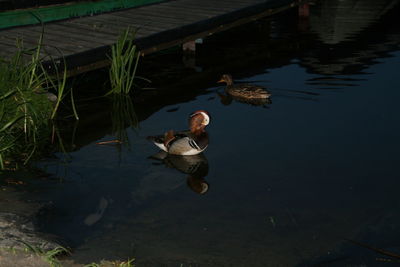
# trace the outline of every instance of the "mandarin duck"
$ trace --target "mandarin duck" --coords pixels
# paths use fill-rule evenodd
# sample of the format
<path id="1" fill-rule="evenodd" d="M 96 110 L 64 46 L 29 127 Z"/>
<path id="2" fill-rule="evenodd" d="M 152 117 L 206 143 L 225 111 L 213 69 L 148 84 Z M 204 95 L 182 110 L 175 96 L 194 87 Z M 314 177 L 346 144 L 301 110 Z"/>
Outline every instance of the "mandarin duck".
<path id="1" fill-rule="evenodd" d="M 207 147 L 209 143 L 208 133 L 205 131 L 205 127 L 209 124 L 210 120 L 210 116 L 208 112 L 203 110 L 199 110 L 190 114 L 189 121 L 189 130 L 185 131 L 175 132 L 171 130 L 165 133 L 164 135 L 152 136 L 146 138 L 151 141 L 158 147 L 162 150 L 170 154 L 175 155 L 180 155 L 185 156 L 192 155 L 196 155 L 204 151 Z"/>

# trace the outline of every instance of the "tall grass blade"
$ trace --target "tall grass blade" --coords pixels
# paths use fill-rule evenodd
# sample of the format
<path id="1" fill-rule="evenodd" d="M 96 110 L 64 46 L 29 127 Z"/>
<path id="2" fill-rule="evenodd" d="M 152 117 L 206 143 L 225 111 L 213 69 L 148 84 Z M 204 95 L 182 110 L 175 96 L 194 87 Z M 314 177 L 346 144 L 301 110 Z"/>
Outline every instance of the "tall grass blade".
<path id="1" fill-rule="evenodd" d="M 133 41 L 135 35 L 135 31 L 132 32 L 129 28 L 123 32 L 123 33 L 117 41 L 111 48 L 111 66 L 109 71 L 109 75 L 111 84 L 111 90 L 106 94 L 129 94 L 134 85 L 133 82 L 134 81 L 139 60 L 139 54 Z"/>
<path id="2" fill-rule="evenodd" d="M 51 84 L 53 88 L 55 88 L 57 92 L 57 100 L 52 113 L 51 118 L 52 119 L 54 119 L 58 110 L 60 104 L 64 96 L 64 92 L 66 84 L 67 76 L 67 69 L 65 59 L 63 58 L 64 67 L 63 74 L 62 78 L 60 78 L 60 74 L 57 65 L 53 62 L 54 67 L 56 71 L 56 77 L 57 83 L 51 79 L 49 78 Z"/>
<path id="3" fill-rule="evenodd" d="M 10 128 L 14 125 L 20 120 L 25 117 L 23 116 L 18 116 L 20 117 L 16 117 L 12 119 L 12 120 L 8 122 L 1 128 L 0 129 L 0 133 L 5 131 Z"/>
<path id="4" fill-rule="evenodd" d="M 1 101 L 15 94 L 16 92 L 16 90 L 12 90 L 8 92 L 1 96 L 0 97 L 0 101 Z"/>
<path id="5" fill-rule="evenodd" d="M 0 169 L 3 170 L 4 170 L 5 167 L 4 164 L 3 158 L 1 152 L 0 154 Z"/>
<path id="6" fill-rule="evenodd" d="M 71 99 L 71 103 L 74 115 L 76 120 L 79 120 L 79 118 L 76 108 L 74 99 L 73 94 L 73 89 L 72 87 L 70 91 Z"/>

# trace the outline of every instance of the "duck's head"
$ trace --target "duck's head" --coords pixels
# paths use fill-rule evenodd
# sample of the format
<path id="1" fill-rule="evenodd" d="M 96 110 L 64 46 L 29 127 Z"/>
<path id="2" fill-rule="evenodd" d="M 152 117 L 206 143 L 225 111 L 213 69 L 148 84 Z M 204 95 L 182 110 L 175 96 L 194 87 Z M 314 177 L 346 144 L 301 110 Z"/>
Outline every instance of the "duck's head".
<path id="1" fill-rule="evenodd" d="M 229 74 L 226 74 L 222 75 L 222 76 L 218 82 L 219 83 L 226 83 L 228 85 L 233 85 L 233 80 L 231 75 Z"/>
<path id="2" fill-rule="evenodd" d="M 203 110 L 199 110 L 190 114 L 189 121 L 189 126 L 191 131 L 193 132 L 204 131 L 204 129 L 210 122 L 210 115 L 207 111 Z"/>

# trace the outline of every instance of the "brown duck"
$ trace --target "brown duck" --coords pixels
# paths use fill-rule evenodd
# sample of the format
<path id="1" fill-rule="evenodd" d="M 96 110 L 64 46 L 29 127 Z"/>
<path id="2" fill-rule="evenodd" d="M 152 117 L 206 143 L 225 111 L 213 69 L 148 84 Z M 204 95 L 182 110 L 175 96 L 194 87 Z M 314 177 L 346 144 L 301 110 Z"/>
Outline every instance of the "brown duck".
<path id="1" fill-rule="evenodd" d="M 225 91 L 226 93 L 234 98 L 241 100 L 247 100 L 266 99 L 270 97 L 271 93 L 269 92 L 264 88 L 260 86 L 249 84 L 234 84 L 233 81 L 232 76 L 228 74 L 224 74 L 218 82 L 221 83 L 226 83 Z"/>

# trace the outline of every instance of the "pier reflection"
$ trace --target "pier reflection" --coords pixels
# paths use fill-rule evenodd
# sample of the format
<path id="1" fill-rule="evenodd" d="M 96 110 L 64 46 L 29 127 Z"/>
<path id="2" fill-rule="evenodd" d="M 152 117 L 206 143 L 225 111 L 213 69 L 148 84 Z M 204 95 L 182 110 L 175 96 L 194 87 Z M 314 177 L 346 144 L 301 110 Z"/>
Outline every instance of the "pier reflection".
<path id="1" fill-rule="evenodd" d="M 364 70 L 370 66 L 377 63 L 376 58 L 389 57 L 389 52 L 399 48 L 400 33 L 392 28 L 399 23 L 395 13 L 400 2 L 396 0 L 372 1 L 349 0 L 345 1 L 333 0 L 335 1 L 318 1 L 316 5 L 312 6 L 309 21 L 309 33 L 315 35 L 320 43 L 316 42 L 313 48 L 309 50 L 301 56 L 299 64 L 306 68 L 308 72 L 323 75 L 335 75 L 364 74 Z M 353 86 L 358 84 L 351 81 L 350 81 Z"/>
<path id="2" fill-rule="evenodd" d="M 316 5 L 312 7 L 311 15 L 309 20 L 311 31 L 317 33 L 320 40 L 325 44 L 338 44 L 345 41 L 354 40 L 356 35 L 365 30 L 378 20 L 400 2 L 397 0 L 384 0 L 380 1 L 368 0 L 334 0 L 332 1 L 319 1 Z"/>

